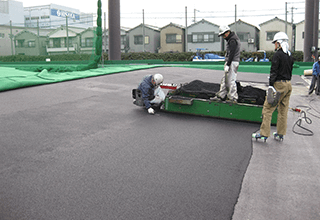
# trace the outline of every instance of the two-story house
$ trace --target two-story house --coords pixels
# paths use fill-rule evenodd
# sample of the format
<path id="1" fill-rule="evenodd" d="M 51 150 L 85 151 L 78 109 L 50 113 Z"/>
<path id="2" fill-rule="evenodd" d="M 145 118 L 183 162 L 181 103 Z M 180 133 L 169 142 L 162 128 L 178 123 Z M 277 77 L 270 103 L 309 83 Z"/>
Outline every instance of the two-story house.
<path id="1" fill-rule="evenodd" d="M 252 52 L 259 50 L 259 29 L 253 25 L 250 24 L 243 21 L 239 19 L 239 20 L 233 23 L 229 24 L 230 29 L 236 33 L 239 38 L 241 42 L 241 51 L 245 51 Z"/>
<path id="2" fill-rule="evenodd" d="M 260 27 L 260 48 L 261 50 L 272 51 L 274 50 L 274 46 L 272 43 L 274 35 L 278 32 L 285 32 L 286 26 L 286 22 L 276 17 L 259 25 Z M 291 47 L 292 43 L 292 24 L 287 22 L 287 34 L 289 38 L 289 44 Z"/>
<path id="3" fill-rule="evenodd" d="M 158 50 L 160 46 L 160 29 L 157 27 L 152 26 L 144 24 L 141 24 L 130 30 L 128 31 L 129 43 L 129 52 L 145 52 L 158 53 Z"/>
<path id="4" fill-rule="evenodd" d="M 160 29 L 160 47 L 159 51 L 160 53 L 167 52 L 184 52 L 185 50 L 185 29 L 181 26 L 176 24 L 170 23 Z"/>
<path id="5" fill-rule="evenodd" d="M 28 30 L 24 30 L 14 36 L 15 48 L 15 55 L 28 55 L 32 56 L 47 55 L 46 48 L 47 42 L 47 38 L 46 34 L 42 33 L 34 33 Z"/>
<path id="6" fill-rule="evenodd" d="M 219 26 L 203 19 L 187 27 L 187 50 L 189 51 L 196 52 L 198 47 L 199 48 L 203 48 L 209 51 L 220 51 L 221 49 L 221 40 L 218 36 L 219 30 Z"/>
<path id="7" fill-rule="evenodd" d="M 70 27 L 66 28 L 66 26 L 60 26 L 62 27 L 56 29 L 48 34 L 48 39 L 47 52 L 49 55 L 56 54 L 60 54 L 71 53 L 75 54 L 80 52 L 80 33 L 85 30 L 84 28 L 80 28 Z"/>

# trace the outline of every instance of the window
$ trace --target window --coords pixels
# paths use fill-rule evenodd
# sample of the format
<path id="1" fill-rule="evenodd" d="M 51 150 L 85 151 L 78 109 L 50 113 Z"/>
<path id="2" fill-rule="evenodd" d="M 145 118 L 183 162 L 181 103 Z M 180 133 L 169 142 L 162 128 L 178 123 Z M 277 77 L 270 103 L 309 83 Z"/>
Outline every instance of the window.
<path id="1" fill-rule="evenodd" d="M 194 34 L 192 40 L 193 38 L 193 42 L 198 42 L 198 37 L 196 36 L 199 36 Z"/>
<path id="2" fill-rule="evenodd" d="M 275 34 L 279 32 L 278 31 L 275 31 L 271 32 L 267 32 L 267 39 L 265 40 L 269 41 L 272 41 L 274 37 Z"/>
<path id="3" fill-rule="evenodd" d="M 72 47 L 73 45 L 74 38 L 69 37 L 68 40 L 69 47 Z M 65 44 L 67 48 L 67 38 L 65 38 Z"/>
<path id="4" fill-rule="evenodd" d="M 16 47 L 22 48 L 23 46 L 24 48 L 24 41 L 26 40 L 23 39 L 21 40 L 17 40 L 16 43 Z"/>
<path id="5" fill-rule="evenodd" d="M 193 33 L 192 36 L 192 42 L 195 43 L 204 43 L 215 42 L 215 34 L 213 33 Z M 189 39 L 188 42 L 190 42 Z"/>
<path id="6" fill-rule="evenodd" d="M 54 38 L 53 41 L 53 48 L 60 48 L 61 47 L 61 43 L 60 38 Z"/>
<path id="7" fill-rule="evenodd" d="M 35 41 L 36 40 L 31 40 L 33 41 L 28 41 L 28 47 L 35 47 L 36 46 Z"/>
<path id="8" fill-rule="evenodd" d="M 237 32 L 237 34 L 241 42 L 248 42 L 248 39 L 249 33 Z"/>
<path id="9" fill-rule="evenodd" d="M 141 35 L 138 35 L 134 36 L 134 44 L 137 45 L 142 45 L 143 43 L 143 36 Z"/>
<path id="10" fill-rule="evenodd" d="M 121 37 L 121 45 L 125 45 L 126 43 L 126 36 L 124 35 L 122 36 Z"/>
<path id="11" fill-rule="evenodd" d="M 93 38 L 85 38 L 85 47 L 93 47 Z"/>
<path id="12" fill-rule="evenodd" d="M 166 34 L 166 43 L 181 43 L 182 41 L 182 36 L 177 34 Z"/>
<path id="13" fill-rule="evenodd" d="M 4 33 L 0 33 L 0 38 L 4 38 L 5 36 L 5 34 Z"/>
<path id="14" fill-rule="evenodd" d="M 176 43 L 181 43 L 182 41 L 182 35 L 176 35 Z"/>
<path id="15" fill-rule="evenodd" d="M 145 44 L 149 44 L 150 43 L 149 38 L 149 36 L 145 36 Z"/>

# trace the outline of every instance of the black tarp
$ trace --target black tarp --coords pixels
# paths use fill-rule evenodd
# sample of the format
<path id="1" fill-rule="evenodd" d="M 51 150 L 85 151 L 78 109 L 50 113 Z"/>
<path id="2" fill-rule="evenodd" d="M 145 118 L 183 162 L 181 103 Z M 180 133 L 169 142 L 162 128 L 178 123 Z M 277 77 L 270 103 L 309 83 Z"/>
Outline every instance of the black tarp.
<path id="1" fill-rule="evenodd" d="M 175 91 L 176 96 L 177 95 L 181 94 L 186 94 L 189 96 L 199 98 L 208 99 L 215 96 L 215 94 L 219 91 L 220 87 L 220 84 L 216 83 L 204 82 L 200 80 L 194 80 L 193 82 L 187 83 L 183 85 Z M 240 82 L 237 82 L 238 102 L 241 103 L 247 103 L 259 105 L 263 105 L 265 99 L 266 93 L 266 91 L 262 89 L 253 87 L 251 86 L 247 86 L 243 87 Z"/>

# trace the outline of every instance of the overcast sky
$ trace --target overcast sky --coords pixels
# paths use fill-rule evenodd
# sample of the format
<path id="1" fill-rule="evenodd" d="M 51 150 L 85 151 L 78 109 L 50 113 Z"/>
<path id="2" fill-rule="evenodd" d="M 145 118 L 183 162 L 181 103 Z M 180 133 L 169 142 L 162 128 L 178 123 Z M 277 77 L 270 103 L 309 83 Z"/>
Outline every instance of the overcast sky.
<path id="1" fill-rule="evenodd" d="M 170 22 L 185 26 L 185 7 L 187 7 L 187 12 L 188 16 L 187 23 L 188 26 L 192 24 L 195 16 L 197 21 L 204 19 L 218 25 L 229 24 L 235 21 L 235 8 L 237 8 L 237 20 L 240 19 L 259 28 L 259 24 L 269 20 L 275 17 L 285 20 L 285 2 L 288 2 L 287 7 L 288 13 L 287 20 L 291 22 L 292 7 L 294 15 L 293 20 L 295 24 L 305 19 L 304 15 L 305 9 L 305 1 L 297 0 L 288 1 L 284 0 L 266 0 L 262 1 L 252 0 L 244 0 L 240 1 L 232 0 L 204 0 L 200 1 L 194 0 L 161 0 L 157 1 L 153 0 L 120 0 L 121 26 L 131 28 L 135 27 L 143 22 L 142 10 L 144 10 L 144 19 L 146 24 L 162 27 L 170 23 Z M 89 13 L 96 13 L 97 9 L 97 1 L 91 0 L 87 1 L 63 0 L 20 0 L 25 8 L 27 7 L 52 4 L 51 3 L 73 8 L 78 9 L 82 12 Z M 108 1 L 102 0 L 102 11 L 108 13 Z"/>

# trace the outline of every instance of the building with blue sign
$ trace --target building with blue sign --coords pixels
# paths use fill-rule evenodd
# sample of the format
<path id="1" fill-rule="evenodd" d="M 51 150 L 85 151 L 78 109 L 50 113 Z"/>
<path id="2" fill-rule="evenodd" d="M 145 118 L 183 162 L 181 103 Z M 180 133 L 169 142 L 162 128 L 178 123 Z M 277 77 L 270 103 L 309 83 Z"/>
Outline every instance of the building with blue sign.
<path id="1" fill-rule="evenodd" d="M 62 25 L 66 25 L 67 24 L 71 26 L 76 27 L 86 28 L 93 27 L 94 23 L 94 13 L 90 14 L 82 13 L 77 9 L 72 8 L 54 4 L 46 5 L 28 7 L 24 8 L 25 27 L 35 27 L 46 28 L 56 28 Z"/>

